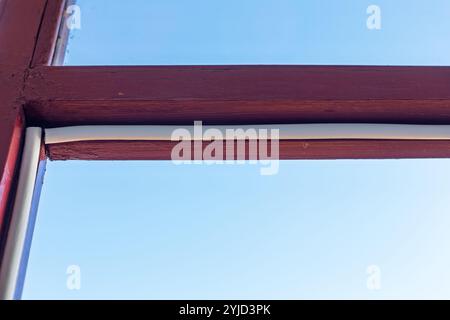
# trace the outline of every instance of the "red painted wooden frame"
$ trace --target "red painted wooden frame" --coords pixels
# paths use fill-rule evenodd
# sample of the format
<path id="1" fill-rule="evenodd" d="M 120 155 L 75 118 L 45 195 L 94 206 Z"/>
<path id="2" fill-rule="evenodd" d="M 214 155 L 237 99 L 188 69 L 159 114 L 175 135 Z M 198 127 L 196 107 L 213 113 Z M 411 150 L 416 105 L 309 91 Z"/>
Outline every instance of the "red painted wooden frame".
<path id="1" fill-rule="evenodd" d="M 26 100 L 25 113 L 30 124 L 50 127 L 68 125 L 102 124 L 191 124 L 196 120 L 201 120 L 206 124 L 256 124 L 330 122 L 362 122 L 434 124 L 450 123 L 450 67 L 276 66 L 156 67 L 50 67 L 42 66 L 31 70 L 25 89 Z M 281 159 L 391 158 L 412 157 L 450 157 L 450 142 L 446 141 L 282 141 L 280 145 Z M 172 144 L 167 142 L 80 142 L 48 146 L 48 155 L 55 160 L 78 159 L 169 159 Z"/>
<path id="2" fill-rule="evenodd" d="M 0 197 L 0 225 L 1 237 L 4 241 L 7 225 L 3 222 L 8 221 L 8 215 L 10 203 L 14 196 L 14 188 L 17 175 L 18 162 L 20 158 L 24 125 L 22 108 L 26 101 L 24 94 L 25 81 L 30 69 L 32 58 L 36 48 L 36 39 L 39 33 L 44 12 L 47 5 L 47 0 L 1 0 L 0 5 L 0 172 L 1 176 Z"/>
<path id="3" fill-rule="evenodd" d="M 50 67 L 57 40 L 64 43 L 67 29 L 59 33 L 66 0 L 2 0 L 0 7 L 0 167 L 3 168 L 0 193 L 0 220 L 10 198 L 15 174 L 14 169 L 19 158 L 22 125 L 19 120 L 22 110 L 27 125 L 50 127 L 69 125 L 118 124 L 191 124 L 195 120 L 201 120 L 206 124 L 259 124 L 329 122 L 368 122 L 426 124 L 450 124 L 450 67 L 380 67 L 358 66 L 209 66 L 152 67 L 148 66 L 124 67 Z M 450 157 L 450 141 L 384 141 L 347 140 L 343 141 L 280 141 L 280 154 L 282 159 L 394 158 Z M 47 147 L 47 155 L 53 160 L 79 159 L 169 159 L 172 142 L 141 142 L 99 141 L 58 144 Z"/>

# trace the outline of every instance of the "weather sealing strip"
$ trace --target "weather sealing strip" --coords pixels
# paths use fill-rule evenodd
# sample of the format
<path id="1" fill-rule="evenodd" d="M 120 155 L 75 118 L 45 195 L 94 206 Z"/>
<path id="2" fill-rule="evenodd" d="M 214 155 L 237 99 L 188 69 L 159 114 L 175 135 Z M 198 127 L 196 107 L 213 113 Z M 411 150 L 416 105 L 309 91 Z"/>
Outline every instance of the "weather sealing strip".
<path id="1" fill-rule="evenodd" d="M 20 275 L 21 265 L 23 255 L 27 236 L 34 192 L 35 188 L 42 140 L 42 128 L 26 128 L 25 141 L 20 168 L 20 172 L 16 194 L 4 252 L 0 272 L 0 300 L 10 300 L 16 297 L 16 289 Z"/>
<path id="2" fill-rule="evenodd" d="M 227 139 L 226 130 L 233 130 L 234 139 L 248 139 L 248 129 L 258 131 L 267 128 L 270 137 L 274 137 L 270 134 L 272 129 L 279 129 L 279 140 L 308 140 L 361 139 L 392 140 L 450 140 L 450 125 L 421 125 L 399 124 L 340 124 L 292 124 L 268 125 L 216 126 L 174 126 L 158 125 L 136 126 L 77 126 L 45 129 L 45 144 L 53 144 L 83 141 L 97 141 L 126 140 L 143 141 L 147 140 L 162 141 L 180 140 L 179 135 L 186 131 L 191 135 L 183 139 L 200 140 L 205 139 L 204 133 L 211 129 L 219 130 L 224 135 L 218 136 L 214 135 L 216 140 Z"/>

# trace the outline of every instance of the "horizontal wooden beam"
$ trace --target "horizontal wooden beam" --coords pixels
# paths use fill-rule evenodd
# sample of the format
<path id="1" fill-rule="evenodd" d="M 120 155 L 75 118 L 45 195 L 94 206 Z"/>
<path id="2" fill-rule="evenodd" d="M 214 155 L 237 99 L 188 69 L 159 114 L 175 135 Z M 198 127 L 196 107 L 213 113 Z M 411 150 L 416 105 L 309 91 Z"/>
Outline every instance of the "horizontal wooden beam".
<path id="1" fill-rule="evenodd" d="M 280 141 L 279 148 L 280 159 L 389 159 L 412 158 L 450 158 L 450 141 L 416 141 L 382 140 L 291 140 L 287 141 Z M 172 150 L 177 142 L 165 141 L 86 141 L 66 143 L 47 145 L 47 153 L 50 159 L 55 160 L 170 160 Z"/>
<path id="2" fill-rule="evenodd" d="M 108 67 L 39 67 L 31 70 L 25 89 L 27 103 L 25 108 L 28 124 L 50 127 L 69 125 L 104 124 L 190 124 L 195 120 L 201 120 L 206 124 L 246 124 L 332 122 L 366 122 L 436 124 L 450 124 L 450 67 L 374 67 L 352 66 L 186 66 L 182 67 L 134 66 L 112 66 Z"/>
<path id="3" fill-rule="evenodd" d="M 445 124 L 450 124 L 450 67 L 375 67 L 341 66 L 208 66 L 160 67 L 141 66 L 137 67 L 114 66 L 110 67 L 39 67 L 31 70 L 25 90 L 27 102 L 25 109 L 28 123 L 48 127 L 72 125 L 121 124 L 192 124 L 196 119 L 208 124 L 253 124 L 308 123 L 315 122 Z M 450 145 L 449 141 L 281 141 L 280 154 L 282 159 L 337 159 L 450 157 Z M 48 155 L 55 160 L 80 159 L 109 159 L 113 160 L 140 159 L 170 159 L 170 153 L 173 143 L 165 142 L 80 142 L 48 146 Z"/>

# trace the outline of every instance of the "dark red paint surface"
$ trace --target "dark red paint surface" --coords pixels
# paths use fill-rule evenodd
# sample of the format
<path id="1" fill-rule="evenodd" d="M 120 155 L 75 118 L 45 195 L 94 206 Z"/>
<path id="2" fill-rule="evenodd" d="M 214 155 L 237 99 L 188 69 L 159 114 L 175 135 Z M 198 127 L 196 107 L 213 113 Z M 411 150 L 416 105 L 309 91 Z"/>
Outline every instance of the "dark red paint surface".
<path id="1" fill-rule="evenodd" d="M 22 108 L 25 103 L 24 93 L 25 81 L 27 77 L 35 48 L 37 35 L 38 35 L 43 13 L 46 5 L 47 0 L 3 0 L 0 5 L 0 125 L 0 172 L 1 176 L 0 201 L 0 226 L 3 226 L 1 230 L 5 230 L 3 224 L 8 214 L 9 203 L 13 199 L 14 193 L 13 187 L 17 178 L 18 161 L 20 157 L 21 144 L 23 128 L 23 122 L 21 118 Z"/>

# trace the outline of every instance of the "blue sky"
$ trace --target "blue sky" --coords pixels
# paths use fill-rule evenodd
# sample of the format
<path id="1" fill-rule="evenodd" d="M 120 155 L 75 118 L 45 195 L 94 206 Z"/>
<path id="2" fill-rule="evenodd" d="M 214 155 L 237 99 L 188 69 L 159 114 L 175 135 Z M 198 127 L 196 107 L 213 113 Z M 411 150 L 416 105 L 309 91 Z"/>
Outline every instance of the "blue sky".
<path id="1" fill-rule="evenodd" d="M 39 209 L 23 297 L 27 299 L 133 298 L 140 299 L 218 299 L 385 298 L 450 298 L 449 208 L 447 199 L 450 192 L 450 160 L 281 161 L 279 175 L 262 177 L 256 165 L 188 165 L 176 166 L 169 162 L 87 162 L 83 161 L 49 162 Z M 450 65 L 450 1 L 298 1 L 237 0 L 221 1 L 129 1 L 79 0 L 82 11 L 82 29 L 73 32 L 66 63 L 75 65 L 124 64 L 375 64 Z M 366 7 L 375 3 L 382 8 L 382 30 L 375 31 L 366 29 Z M 80 266 L 81 290 L 68 290 L 66 268 L 72 265 Z M 372 265 L 380 267 L 381 289 L 372 291 L 367 288 L 367 267 Z"/>
<path id="2" fill-rule="evenodd" d="M 66 63 L 77 65 L 155 64 L 160 65 L 199 64 L 362 64 L 385 65 L 450 65 L 450 18 L 450 2 L 446 0 L 376 0 L 372 1 L 360 0 L 232 0 L 222 1 L 200 0 L 131 0 L 126 2 L 102 0 L 78 0 L 82 11 L 81 30 L 74 31 Z M 375 4 L 381 8 L 382 30 L 368 30 L 366 26 L 368 6 Z"/>
<path id="3" fill-rule="evenodd" d="M 220 166 L 190 165 L 176 166 L 169 162 L 49 162 L 39 210 L 23 298 L 177 298 L 383 298 L 450 297 L 450 256 L 448 252 L 450 219 L 447 197 L 450 193 L 450 160 L 341 161 L 288 161 L 280 163 L 280 173 L 274 176 L 261 176 L 257 166 Z M 66 286 L 66 267 L 77 264 L 81 269 L 81 290 L 69 291 Z M 381 291 L 368 291 L 366 268 L 374 264 L 381 268 Z"/>

